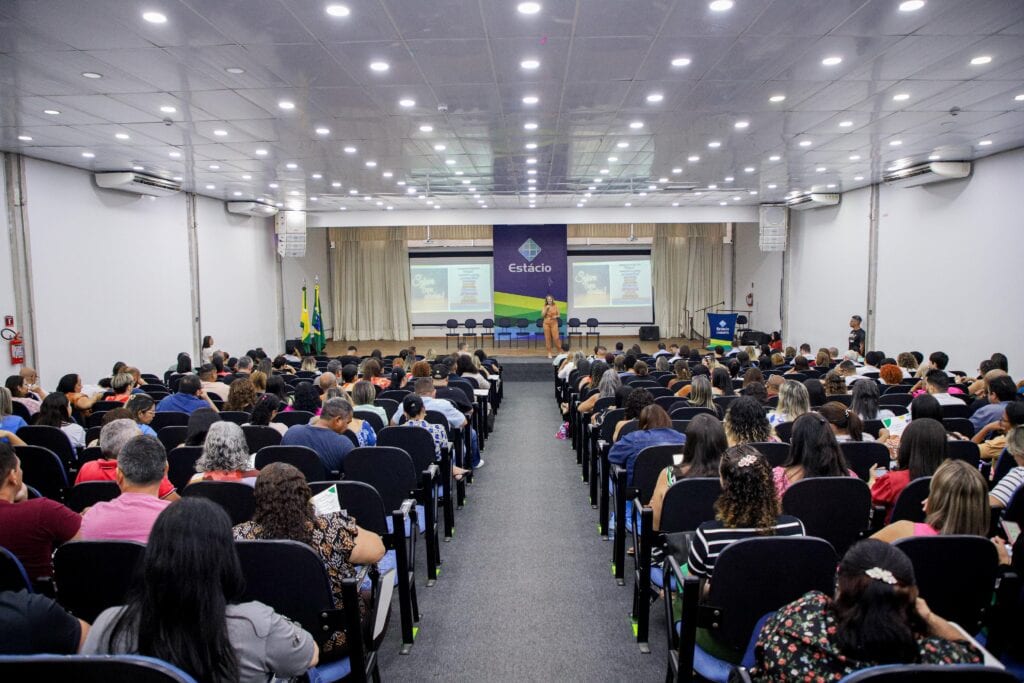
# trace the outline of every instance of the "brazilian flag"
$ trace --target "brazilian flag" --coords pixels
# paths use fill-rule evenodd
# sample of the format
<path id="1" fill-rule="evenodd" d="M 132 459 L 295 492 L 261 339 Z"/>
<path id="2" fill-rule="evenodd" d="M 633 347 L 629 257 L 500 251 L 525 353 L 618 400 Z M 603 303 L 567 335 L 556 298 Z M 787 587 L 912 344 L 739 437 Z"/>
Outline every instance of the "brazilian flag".
<path id="1" fill-rule="evenodd" d="M 312 335 L 309 313 L 307 303 L 307 289 L 305 285 L 302 288 L 302 302 L 300 319 L 301 337 L 305 354 L 309 352 Z"/>
<path id="2" fill-rule="evenodd" d="M 315 355 L 322 355 L 325 345 L 325 338 L 319 293 L 320 289 L 317 283 L 314 289 L 314 304 L 312 318 L 312 330 L 311 334 L 312 340 L 312 350 Z"/>

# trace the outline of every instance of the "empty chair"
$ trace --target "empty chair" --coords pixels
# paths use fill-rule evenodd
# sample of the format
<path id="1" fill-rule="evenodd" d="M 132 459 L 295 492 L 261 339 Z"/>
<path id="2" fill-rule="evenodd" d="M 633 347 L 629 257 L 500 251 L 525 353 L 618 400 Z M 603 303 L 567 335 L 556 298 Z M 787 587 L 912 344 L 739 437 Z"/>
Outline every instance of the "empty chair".
<path id="1" fill-rule="evenodd" d="M 258 453 L 263 447 L 270 446 L 279 445 L 282 439 L 280 432 L 271 427 L 267 426 L 245 425 L 242 429 L 250 453 Z"/>
<path id="2" fill-rule="evenodd" d="M 321 481 L 326 479 L 326 472 L 322 461 L 317 453 L 313 449 L 303 446 L 272 445 L 263 447 L 256 453 L 255 464 L 256 469 L 260 469 L 273 462 L 281 462 L 289 464 L 302 472 L 308 482 Z"/>
<path id="3" fill-rule="evenodd" d="M 71 509 L 79 513 L 97 503 L 109 501 L 119 496 L 121 491 L 116 481 L 87 481 L 75 485 L 67 492 L 65 504 Z"/>
<path id="4" fill-rule="evenodd" d="M 201 481 L 188 485 L 180 490 L 181 496 L 197 496 L 206 498 L 215 502 L 225 509 L 233 525 L 251 520 L 254 509 L 254 494 L 253 487 L 245 483 L 222 481 Z"/>
<path id="5" fill-rule="evenodd" d="M 672 409 L 670 415 L 673 420 L 690 420 L 694 417 L 700 414 L 709 414 L 718 417 L 714 410 L 706 407 L 698 406 L 685 406 L 683 407 L 676 407 Z"/>
<path id="6" fill-rule="evenodd" d="M 980 453 L 978 445 L 970 441 L 958 441 L 951 441 L 947 442 L 948 458 L 962 460 L 976 467 L 980 466 L 981 462 Z M 944 424 L 947 421 L 943 420 Z"/>
<path id="7" fill-rule="evenodd" d="M 970 415 L 970 410 L 968 406 L 964 404 L 945 404 L 940 406 L 943 419 L 948 418 L 968 418 Z"/>
<path id="8" fill-rule="evenodd" d="M 145 545 L 137 542 L 104 540 L 100 541 L 74 541 L 60 546 L 54 554 L 54 582 L 58 602 L 73 615 L 90 623 L 105 609 L 125 604 L 125 598 L 137 565 L 145 550 Z"/>
<path id="9" fill-rule="evenodd" d="M 406 396 L 411 393 L 411 390 L 405 389 L 389 389 L 378 394 L 378 399 L 385 399 L 394 400 L 399 406 Z"/>
<path id="10" fill-rule="evenodd" d="M 583 341 L 583 333 L 580 328 L 581 323 L 580 319 L 576 317 L 568 318 L 567 325 L 567 340 L 571 347 L 573 337 L 578 337 L 582 347 Z"/>
<path id="11" fill-rule="evenodd" d="M 841 557 L 868 527 L 871 513 L 871 499 L 870 490 L 864 481 L 853 477 L 817 477 L 797 481 L 788 488 L 782 498 L 783 513 L 797 517 L 802 521 L 807 535 L 825 539 Z"/>
<path id="12" fill-rule="evenodd" d="M 191 479 L 196 473 L 195 464 L 202 454 L 203 446 L 180 446 L 167 452 L 168 466 L 168 479 L 179 492 L 186 487 Z"/>
<path id="13" fill-rule="evenodd" d="M 760 452 L 766 459 L 771 467 L 780 467 L 788 460 L 790 447 L 788 443 L 770 442 L 757 442 L 749 444 Z"/>
<path id="14" fill-rule="evenodd" d="M 454 337 L 457 343 L 459 339 L 460 335 L 458 328 L 459 325 L 457 319 L 448 319 L 445 324 L 446 331 L 445 334 L 446 350 L 448 347 L 450 338 Z"/>
<path id="15" fill-rule="evenodd" d="M 20 461 L 21 465 L 23 480 L 27 485 L 36 489 L 43 496 L 61 502 L 69 485 L 66 471 L 64 465 L 54 452 L 44 447 L 43 446 L 16 446 L 15 451 Z M 19 432 L 28 428 L 23 426 Z"/>
<path id="16" fill-rule="evenodd" d="M 489 318 L 486 318 L 481 321 L 481 326 L 482 330 L 479 334 L 481 347 L 483 346 L 484 338 L 489 336 L 492 340 L 492 347 L 494 346 L 495 340 L 495 323 L 493 319 Z"/>
<path id="17" fill-rule="evenodd" d="M 379 397 L 374 400 L 374 405 L 378 407 L 383 408 L 390 424 L 390 421 L 398 410 L 400 404 L 397 400 L 386 398 L 381 398 Z"/>
<path id="18" fill-rule="evenodd" d="M 0 547 L 0 592 L 25 590 L 29 592 L 33 592 L 32 584 L 20 560 L 12 553 L 5 548 Z"/>
<path id="19" fill-rule="evenodd" d="M 502 317 L 497 319 L 497 331 L 495 334 L 495 347 L 500 346 L 500 341 L 503 336 L 507 338 L 511 348 L 513 321 L 507 317 Z"/>
<path id="20" fill-rule="evenodd" d="M 76 655 L 72 656 L 48 655 L 0 655 L 0 680 L 13 681 L 74 681 L 78 683 L 196 683 L 195 679 L 180 669 L 159 659 L 135 655 L 103 656 Z"/>
<path id="21" fill-rule="evenodd" d="M 531 336 L 531 332 L 529 330 L 529 320 L 525 318 L 518 318 L 515 322 L 516 330 L 515 335 L 516 345 L 518 348 L 518 343 L 520 339 L 525 338 L 528 342 Z"/>
<path id="22" fill-rule="evenodd" d="M 587 345 L 590 346 L 590 340 L 592 336 L 596 338 L 596 345 L 600 345 L 599 319 L 591 317 L 586 320 L 587 329 L 585 333 L 585 340 Z"/>
<path id="23" fill-rule="evenodd" d="M 469 318 L 464 321 L 463 327 L 466 329 L 462 334 L 462 339 L 466 340 L 469 338 L 474 338 L 474 345 L 478 339 L 477 326 L 477 322 L 474 318 Z"/>
<path id="24" fill-rule="evenodd" d="M 169 451 L 183 444 L 188 436 L 188 426 L 171 425 L 163 427 L 157 434 L 157 437 L 166 450 Z"/>
<path id="25" fill-rule="evenodd" d="M 280 412 L 274 417 L 273 421 L 277 423 L 282 423 L 289 427 L 296 425 L 302 425 L 307 424 L 316 416 L 312 413 L 307 411 L 293 410 L 294 411 Z"/>

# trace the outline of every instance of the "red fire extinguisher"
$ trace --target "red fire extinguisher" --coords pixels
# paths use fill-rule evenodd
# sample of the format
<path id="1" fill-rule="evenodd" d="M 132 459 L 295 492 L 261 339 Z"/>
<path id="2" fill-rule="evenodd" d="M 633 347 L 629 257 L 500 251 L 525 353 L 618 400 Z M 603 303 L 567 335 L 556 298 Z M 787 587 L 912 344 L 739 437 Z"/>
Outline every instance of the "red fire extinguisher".
<path id="1" fill-rule="evenodd" d="M 10 353 L 10 362 L 12 365 L 19 364 L 23 364 L 25 361 L 25 352 L 24 343 L 20 334 L 16 332 L 9 343 Z"/>

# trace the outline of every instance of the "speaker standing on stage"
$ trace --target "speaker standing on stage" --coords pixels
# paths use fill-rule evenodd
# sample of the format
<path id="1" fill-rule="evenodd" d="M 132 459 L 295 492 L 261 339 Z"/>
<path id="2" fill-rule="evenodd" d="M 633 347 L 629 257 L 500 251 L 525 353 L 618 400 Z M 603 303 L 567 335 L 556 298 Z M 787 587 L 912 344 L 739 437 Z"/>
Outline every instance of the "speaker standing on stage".
<path id="1" fill-rule="evenodd" d="M 546 296 L 544 305 L 542 310 L 543 326 L 548 359 L 553 358 L 553 351 L 557 351 L 560 345 L 559 326 L 559 311 L 552 295 Z"/>

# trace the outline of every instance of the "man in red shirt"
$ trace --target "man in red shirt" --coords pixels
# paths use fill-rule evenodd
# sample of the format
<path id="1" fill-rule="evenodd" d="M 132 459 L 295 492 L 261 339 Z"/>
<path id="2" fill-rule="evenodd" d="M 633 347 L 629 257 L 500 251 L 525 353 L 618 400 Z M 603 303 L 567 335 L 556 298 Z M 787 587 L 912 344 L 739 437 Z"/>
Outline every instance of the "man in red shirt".
<path id="1" fill-rule="evenodd" d="M 30 578 L 34 580 L 51 576 L 53 570 L 51 557 L 55 547 L 77 537 L 81 523 L 81 516 L 59 503 L 46 498 L 28 499 L 19 458 L 8 444 L 0 442 L 0 545 L 6 548 L 19 558 Z"/>

